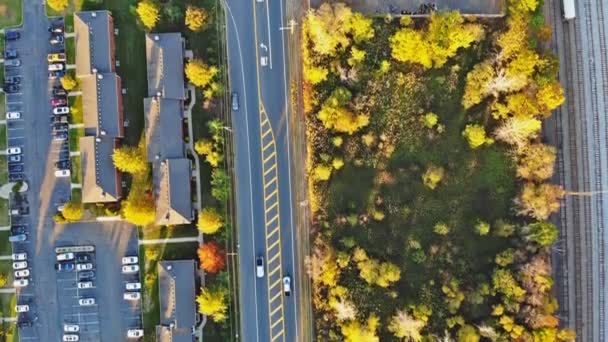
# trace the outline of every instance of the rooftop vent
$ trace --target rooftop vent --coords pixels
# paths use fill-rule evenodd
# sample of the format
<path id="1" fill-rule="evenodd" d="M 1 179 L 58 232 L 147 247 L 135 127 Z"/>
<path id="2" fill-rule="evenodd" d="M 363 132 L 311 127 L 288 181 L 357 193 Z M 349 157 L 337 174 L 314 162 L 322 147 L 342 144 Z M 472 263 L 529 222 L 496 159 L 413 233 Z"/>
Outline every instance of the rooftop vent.
<path id="1" fill-rule="evenodd" d="M 101 74 L 97 74 L 97 78 L 101 80 L 102 78 L 103 80 L 103 75 Z"/>
<path id="2" fill-rule="evenodd" d="M 158 91 L 156 94 L 157 97 L 161 97 L 162 96 L 162 92 Z"/>
<path id="3" fill-rule="evenodd" d="M 97 15 L 97 13 L 95 12 L 91 12 L 91 16 L 94 17 L 98 16 Z"/>
<path id="4" fill-rule="evenodd" d="M 169 265 L 168 264 L 166 268 L 168 269 L 166 270 L 171 270 L 172 269 L 172 265 L 170 264 Z"/>
<path id="5" fill-rule="evenodd" d="M 99 72 L 98 71 L 97 68 L 92 68 L 92 72 L 95 73 Z"/>
<path id="6" fill-rule="evenodd" d="M 104 136 L 105 136 L 107 132 L 106 131 L 102 129 L 100 132 L 101 135 Z"/>
<path id="7" fill-rule="evenodd" d="M 155 41 L 159 41 L 160 39 L 161 38 L 157 35 L 154 35 L 154 39 Z"/>
<path id="8" fill-rule="evenodd" d="M 155 160 L 159 160 L 160 158 L 160 154 L 156 154 L 158 155 L 155 155 Z"/>
<path id="9" fill-rule="evenodd" d="M 96 137 L 95 140 L 97 142 L 101 142 L 101 138 L 100 137 Z"/>

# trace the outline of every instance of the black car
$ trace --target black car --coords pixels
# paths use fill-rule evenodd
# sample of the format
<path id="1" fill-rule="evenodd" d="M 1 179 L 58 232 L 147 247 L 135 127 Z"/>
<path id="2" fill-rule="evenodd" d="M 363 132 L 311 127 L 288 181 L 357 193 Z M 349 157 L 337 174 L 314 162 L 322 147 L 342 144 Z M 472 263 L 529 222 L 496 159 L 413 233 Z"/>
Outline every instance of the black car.
<path id="1" fill-rule="evenodd" d="M 17 326 L 20 328 L 28 327 L 32 327 L 33 325 L 34 324 L 30 321 L 21 321 L 17 323 Z"/>
<path id="2" fill-rule="evenodd" d="M 10 84 L 20 84 L 21 82 L 21 76 L 5 76 L 5 83 Z"/>
<path id="3" fill-rule="evenodd" d="M 60 133 L 55 133 L 53 137 L 54 140 L 66 140 L 68 138 L 68 134 L 65 132 L 58 132 Z"/>
<path id="4" fill-rule="evenodd" d="M 95 275 L 94 271 L 83 271 L 79 273 L 78 274 L 78 279 L 81 280 L 87 280 L 94 279 L 95 277 Z"/>
<path id="5" fill-rule="evenodd" d="M 15 49 L 6 49 L 4 53 L 5 57 L 5 59 L 17 58 L 18 56 L 18 51 Z"/>
<path id="6" fill-rule="evenodd" d="M 18 40 L 20 37 L 20 33 L 16 31 L 9 31 L 5 33 L 5 40 L 10 41 L 14 40 Z"/>
<path id="7" fill-rule="evenodd" d="M 63 77 L 65 75 L 65 71 L 63 70 L 59 70 L 57 71 L 52 71 L 48 73 L 48 77 L 52 79 L 52 78 L 56 78 Z"/>
<path id="8" fill-rule="evenodd" d="M 63 132 L 68 130 L 69 128 L 69 124 L 65 123 L 55 123 L 52 128 L 54 131 L 59 132 Z"/>
<path id="9" fill-rule="evenodd" d="M 64 42 L 64 39 L 63 35 L 55 35 L 57 36 L 53 36 L 49 39 L 49 43 L 53 45 L 58 44 L 60 44 Z"/>
<path id="10" fill-rule="evenodd" d="M 10 227 L 11 235 L 26 234 L 27 232 L 27 226 L 23 225 L 14 225 Z"/>
<path id="11" fill-rule="evenodd" d="M 9 177 L 8 177 L 10 182 L 14 182 L 19 181 L 24 179 L 24 175 L 21 173 L 9 173 Z"/>
<path id="12" fill-rule="evenodd" d="M 9 165 L 8 168 L 9 172 L 23 172 L 23 164 L 12 164 L 14 165 Z"/>
<path id="13" fill-rule="evenodd" d="M 54 88 L 52 92 L 53 96 L 67 96 L 67 91 L 65 89 L 61 88 Z"/>
<path id="14" fill-rule="evenodd" d="M 5 84 L 4 87 L 4 92 L 9 94 L 12 93 L 16 93 L 20 91 L 20 86 L 19 86 L 15 84 Z"/>
<path id="15" fill-rule="evenodd" d="M 77 254 L 76 257 L 76 261 L 79 262 L 87 262 L 91 261 L 91 259 L 90 255 L 86 254 Z"/>
<path id="16" fill-rule="evenodd" d="M 63 160 L 61 161 L 57 161 L 55 164 L 55 166 L 57 169 L 64 170 L 70 169 L 70 161 L 68 160 Z"/>

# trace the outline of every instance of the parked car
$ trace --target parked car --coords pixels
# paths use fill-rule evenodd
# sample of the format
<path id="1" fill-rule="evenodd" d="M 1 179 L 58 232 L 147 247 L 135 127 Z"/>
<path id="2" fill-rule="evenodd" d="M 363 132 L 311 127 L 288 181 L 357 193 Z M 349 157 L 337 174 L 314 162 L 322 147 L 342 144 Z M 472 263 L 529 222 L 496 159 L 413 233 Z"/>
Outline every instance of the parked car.
<path id="1" fill-rule="evenodd" d="M 27 234 L 19 234 L 17 235 L 13 235 L 9 236 L 9 241 L 12 242 L 22 242 L 27 240 Z"/>
<path id="2" fill-rule="evenodd" d="M 79 340 L 79 335 L 71 334 L 64 334 L 63 337 L 63 342 L 78 342 Z"/>
<path id="3" fill-rule="evenodd" d="M 49 43 L 53 45 L 60 44 L 64 42 L 64 38 L 63 35 L 54 35 L 56 36 L 52 36 L 49 40 Z"/>
<path id="4" fill-rule="evenodd" d="M 69 123 L 68 116 L 66 115 L 53 115 L 51 118 L 51 123 L 56 124 L 62 123 L 67 124 Z"/>
<path id="5" fill-rule="evenodd" d="M 79 332 L 79 326 L 75 324 L 64 324 L 64 332 Z"/>
<path id="6" fill-rule="evenodd" d="M 56 256 L 57 261 L 62 261 L 73 260 L 75 256 L 74 253 L 69 252 L 67 253 L 61 253 Z"/>
<path id="7" fill-rule="evenodd" d="M 18 261 L 27 260 L 27 253 L 23 252 L 24 253 L 13 253 L 12 256 L 12 260 L 14 261 Z"/>
<path id="8" fill-rule="evenodd" d="M 62 77 L 65 75 L 65 71 L 63 70 L 59 70 L 57 71 L 52 71 L 48 73 L 48 77 L 49 79 L 53 79 L 57 78 Z"/>
<path id="9" fill-rule="evenodd" d="M 95 278 L 95 272 L 93 271 L 82 271 L 84 272 L 80 272 L 78 275 L 79 280 L 89 280 Z"/>
<path id="10" fill-rule="evenodd" d="M 47 60 L 49 63 L 60 62 L 65 62 L 66 60 L 66 54 L 64 53 L 52 53 L 47 55 Z"/>
<path id="11" fill-rule="evenodd" d="M 60 170 L 66 170 L 70 169 L 70 164 L 69 160 L 65 160 L 63 161 L 58 161 L 55 163 L 55 167 Z M 88 261 L 86 260 L 77 260 L 80 261 Z"/>
<path id="12" fill-rule="evenodd" d="M 3 88 L 4 92 L 8 94 L 16 93 L 20 91 L 20 86 L 16 84 L 5 84 Z"/>
<path id="13" fill-rule="evenodd" d="M 285 296 L 290 296 L 291 292 L 291 280 L 289 276 L 285 276 L 283 279 L 283 288 Z"/>
<path id="14" fill-rule="evenodd" d="M 8 166 L 8 171 L 12 173 L 13 172 L 23 172 L 24 169 L 23 164 L 13 164 Z"/>
<path id="15" fill-rule="evenodd" d="M 18 288 L 24 287 L 28 286 L 29 282 L 28 279 L 17 279 L 13 281 L 13 287 Z"/>
<path id="16" fill-rule="evenodd" d="M 126 300 L 138 300 L 141 298 L 141 294 L 138 292 L 125 292 L 123 295 L 123 299 Z"/>
<path id="17" fill-rule="evenodd" d="M 87 262 L 91 260 L 91 259 L 90 255 L 82 253 L 80 253 L 76 255 L 76 261 L 79 262 Z M 63 160 L 65 161 L 60 161 L 57 163 L 67 163 L 67 164 L 69 168 L 69 160 Z"/>
<path id="18" fill-rule="evenodd" d="M 53 138 L 55 140 L 67 140 L 68 138 L 68 134 L 65 132 L 54 133 Z"/>
<path id="19" fill-rule="evenodd" d="M 19 270 L 14 272 L 15 277 L 18 278 L 24 278 L 29 277 L 30 273 L 31 272 L 27 269 L 23 269 L 25 270 Z"/>
<path id="20" fill-rule="evenodd" d="M 67 104 L 67 100 L 64 98 L 55 98 L 51 100 L 51 104 L 53 107 L 66 106 Z"/>
<path id="21" fill-rule="evenodd" d="M 85 282 L 78 282 L 77 284 L 77 288 L 80 289 L 85 289 L 92 288 L 93 286 L 93 282 L 89 281 Z"/>
<path id="22" fill-rule="evenodd" d="M 123 265 L 136 264 L 138 263 L 138 257 L 136 256 L 127 256 L 122 258 L 122 263 Z"/>
<path id="23" fill-rule="evenodd" d="M 21 154 L 21 148 L 19 147 L 9 147 L 7 150 L 7 154 L 11 155 L 20 154 Z"/>
<path id="24" fill-rule="evenodd" d="M 126 283 L 125 286 L 126 290 L 130 290 L 131 291 L 136 290 L 140 290 L 141 288 L 141 283 L 137 282 L 135 283 Z"/>
<path id="25" fill-rule="evenodd" d="M 57 107 L 53 108 L 53 114 L 56 115 L 64 115 L 69 113 L 69 107 L 65 106 L 61 107 Z"/>
<path id="26" fill-rule="evenodd" d="M 20 84 L 21 82 L 21 76 L 5 76 L 5 83 L 12 84 Z"/>
<path id="27" fill-rule="evenodd" d="M 29 312 L 29 305 L 16 305 L 15 307 L 15 311 L 18 313 L 22 313 Z"/>
<path id="28" fill-rule="evenodd" d="M 143 329 L 129 329 L 127 332 L 127 337 L 130 338 L 139 338 L 144 336 L 144 332 Z"/>
<path id="29" fill-rule="evenodd" d="M 65 89 L 61 88 L 54 88 L 52 91 L 53 96 L 67 96 L 67 91 Z"/>
<path id="30" fill-rule="evenodd" d="M 5 60 L 6 59 L 8 59 L 17 58 L 18 56 L 19 55 L 17 50 L 15 49 L 6 49 L 4 53 Z"/>
<path id="31" fill-rule="evenodd" d="M 20 321 L 16 323 L 19 328 L 30 327 L 34 324 L 33 323 L 29 321 Z"/>
<path id="32" fill-rule="evenodd" d="M 27 227 L 24 225 L 13 225 L 10 230 L 13 235 L 21 234 L 25 234 L 27 231 Z M 26 253 L 21 253 L 24 254 Z"/>
<path id="33" fill-rule="evenodd" d="M 122 273 L 125 274 L 135 273 L 139 271 L 139 266 L 137 265 L 124 265 L 126 266 L 122 266 Z"/>
<path id="34" fill-rule="evenodd" d="M 21 162 L 21 155 L 10 155 L 9 158 L 9 163 L 16 163 Z"/>
<path id="35" fill-rule="evenodd" d="M 92 270 L 93 268 L 93 264 L 91 263 L 80 263 L 76 265 L 76 270 L 79 271 L 83 271 Z"/>
<path id="36" fill-rule="evenodd" d="M 14 58 L 16 59 L 6 59 L 4 62 L 4 66 L 7 67 L 17 67 L 21 66 L 21 62 L 20 59 Z"/>
<path id="37" fill-rule="evenodd" d="M 256 275 L 258 278 L 262 278 L 264 275 L 264 260 L 263 256 L 258 256 L 256 259 Z"/>
<path id="38" fill-rule="evenodd" d="M 10 111 L 6 113 L 6 119 L 9 120 L 14 120 L 19 119 L 21 118 L 21 114 L 20 112 Z"/>
<path id="39" fill-rule="evenodd" d="M 70 170 L 56 170 L 54 174 L 55 174 L 55 177 L 60 178 L 65 177 L 69 177 L 71 175 Z"/>
<path id="40" fill-rule="evenodd" d="M 63 63 L 53 63 L 48 65 L 48 71 L 60 71 L 64 70 L 64 66 Z"/>
<path id="41" fill-rule="evenodd" d="M 84 306 L 88 306 L 95 305 L 95 298 L 82 298 L 80 299 L 79 300 L 79 305 Z"/>
<path id="42" fill-rule="evenodd" d="M 29 266 L 28 265 L 27 261 L 16 261 L 12 263 L 12 266 L 13 270 L 18 270 L 25 269 Z"/>
<path id="43" fill-rule="evenodd" d="M 60 262 L 55 265 L 55 269 L 59 272 L 66 272 L 73 271 L 75 267 L 74 263 L 72 262 Z"/>
<path id="44" fill-rule="evenodd" d="M 5 40 L 9 41 L 18 40 L 20 37 L 20 33 L 16 31 L 9 31 L 5 33 Z"/>
<path id="45" fill-rule="evenodd" d="M 9 181 L 12 182 L 16 182 L 24 179 L 24 175 L 19 173 L 10 173 L 9 176 Z"/>

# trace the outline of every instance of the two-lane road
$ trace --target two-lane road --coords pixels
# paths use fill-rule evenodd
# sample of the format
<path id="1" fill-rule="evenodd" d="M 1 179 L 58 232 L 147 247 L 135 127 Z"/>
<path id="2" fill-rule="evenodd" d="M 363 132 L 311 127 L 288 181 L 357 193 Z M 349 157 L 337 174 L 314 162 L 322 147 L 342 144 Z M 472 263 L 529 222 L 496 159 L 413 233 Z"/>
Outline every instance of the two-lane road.
<path id="1" fill-rule="evenodd" d="M 288 104 L 288 87 L 285 50 L 285 35 L 289 34 L 282 1 L 248 1 L 226 0 L 225 5 L 231 90 L 239 95 L 239 109 L 232 114 L 235 152 L 236 198 L 239 250 L 240 300 L 242 326 L 241 339 L 248 341 L 299 341 L 297 309 L 300 299 L 296 283 L 299 261 L 295 252 L 292 191 L 289 117 L 287 112 Z M 257 256 L 263 256 L 265 261 L 265 276 L 258 279 L 255 273 L 255 261 Z M 284 296 L 283 277 L 291 277 L 291 296 Z"/>

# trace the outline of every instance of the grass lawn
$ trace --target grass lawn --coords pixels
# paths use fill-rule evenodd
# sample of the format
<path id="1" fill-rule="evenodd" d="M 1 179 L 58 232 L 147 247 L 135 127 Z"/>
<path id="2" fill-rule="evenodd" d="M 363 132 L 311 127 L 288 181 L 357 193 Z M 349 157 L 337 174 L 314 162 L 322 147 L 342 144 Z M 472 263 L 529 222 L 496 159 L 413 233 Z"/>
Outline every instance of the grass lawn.
<path id="1" fill-rule="evenodd" d="M 15 317 L 16 315 L 15 309 L 16 301 L 16 295 L 14 294 L 7 294 L 4 293 L 0 294 L 0 313 L 1 313 L 3 317 Z M 8 342 L 11 339 L 7 339 Z"/>
<path id="2" fill-rule="evenodd" d="M 22 21 L 22 12 L 23 0 L 0 0 L 0 28 L 4 28 L 16 26 L 20 25 Z"/>
<path id="3" fill-rule="evenodd" d="M 68 98 L 68 100 L 70 109 L 69 122 L 72 124 L 83 123 L 83 115 L 82 96 L 72 96 Z"/>
<path id="4" fill-rule="evenodd" d="M 84 136 L 84 128 L 74 128 L 69 130 L 69 143 L 70 151 L 79 151 L 79 138 Z"/>
<path id="5" fill-rule="evenodd" d="M 81 160 L 80 156 L 73 156 L 75 157 L 71 157 L 71 182 L 74 183 L 78 183 L 78 185 L 81 181 Z"/>
<path id="6" fill-rule="evenodd" d="M 8 211 L 8 201 L 9 200 L 0 198 L 0 226 L 6 226 L 10 225 L 10 219 Z"/>
<path id="7" fill-rule="evenodd" d="M 8 182 L 8 172 L 7 157 L 5 156 L 0 156 L 0 185 Z"/>
<path id="8" fill-rule="evenodd" d="M 75 38 L 66 38 L 65 42 L 67 59 L 67 64 L 75 64 Z M 74 18 L 71 16 L 70 16 L 70 17 Z"/>
<path id="9" fill-rule="evenodd" d="M 4 124 L 0 124 L 0 150 L 5 150 L 7 147 L 7 132 L 6 125 Z"/>
<path id="10" fill-rule="evenodd" d="M 10 231 L 0 231 L 0 255 L 8 255 L 12 253 L 12 248 L 11 243 L 7 240 L 10 235 Z M 0 271 L 2 271 L 1 267 L 0 266 Z M 4 261 L 0 261 L 0 263 L 2 262 Z"/>
<path id="11" fill-rule="evenodd" d="M 12 284 L 14 277 L 12 266 L 12 261 L 8 260 L 4 260 L 0 261 L 0 274 L 3 274 L 7 276 L 7 281 L 5 285 L 2 287 L 12 287 Z M 8 254 L 12 253 L 12 250 L 10 253 L 6 253 Z M 6 254 L 1 254 L 4 255 Z"/>
<path id="12" fill-rule="evenodd" d="M 82 194 L 82 193 L 81 189 L 77 188 L 75 188 L 71 190 L 71 201 L 77 202 L 77 203 L 81 202 Z"/>

